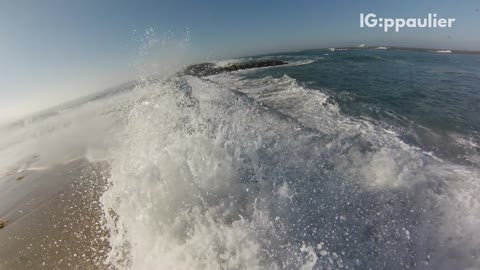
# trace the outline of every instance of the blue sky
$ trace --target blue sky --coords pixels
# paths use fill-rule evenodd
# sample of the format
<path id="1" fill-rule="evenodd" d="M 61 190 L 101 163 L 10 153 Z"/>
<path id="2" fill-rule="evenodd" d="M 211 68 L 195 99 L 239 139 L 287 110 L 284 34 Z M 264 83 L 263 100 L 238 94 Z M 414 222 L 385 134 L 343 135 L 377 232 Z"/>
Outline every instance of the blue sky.
<path id="1" fill-rule="evenodd" d="M 0 121 L 13 118 L 130 80 L 137 76 L 138 53 L 142 45 L 139 39 L 147 29 L 153 28 L 160 35 L 169 31 L 174 36 L 173 40 L 185 40 L 188 28 L 189 48 L 174 52 L 164 52 L 169 58 L 182 57 L 185 53 L 197 60 L 216 59 L 272 52 L 336 46 L 349 46 L 362 44 L 480 50 L 480 2 L 476 0 L 453 1 L 439 0 L 414 0 L 388 1 L 384 0 L 290 1 L 279 0 L 275 1 L 194 1 L 133 1 L 112 0 L 94 1 L 90 0 L 76 1 L 50 0 L 14 1 L 0 0 Z M 384 17 L 423 17 L 430 12 L 436 12 L 442 17 L 456 17 L 457 21 L 452 29 L 406 29 L 399 33 L 385 33 L 377 29 L 359 29 L 359 13 L 376 13 Z M 157 55 L 161 60 L 162 53 Z"/>

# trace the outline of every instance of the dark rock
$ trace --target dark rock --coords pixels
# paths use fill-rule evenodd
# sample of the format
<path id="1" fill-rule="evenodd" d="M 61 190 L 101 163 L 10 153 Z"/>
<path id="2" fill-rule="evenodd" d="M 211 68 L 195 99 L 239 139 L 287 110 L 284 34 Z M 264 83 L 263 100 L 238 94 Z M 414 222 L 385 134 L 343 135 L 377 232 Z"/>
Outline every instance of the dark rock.
<path id="1" fill-rule="evenodd" d="M 197 64 L 191 65 L 186 68 L 185 67 L 184 74 L 187 75 L 197 76 L 199 77 L 212 75 L 217 74 L 221 72 L 219 68 L 215 67 L 216 66 L 212 63 L 200 63 L 202 64 Z"/>
<path id="2" fill-rule="evenodd" d="M 185 68 L 186 69 L 182 72 L 186 75 L 188 75 L 200 77 L 213 75 L 226 72 L 230 72 L 239 70 L 264 67 L 283 65 L 288 64 L 284 62 L 277 60 L 263 60 L 261 61 L 253 61 L 241 63 L 236 63 L 223 67 L 218 67 L 212 63 L 204 63 L 191 65 Z"/>
<path id="3" fill-rule="evenodd" d="M 0 219 L 0 229 L 2 229 L 7 225 L 7 221 L 1 221 Z"/>

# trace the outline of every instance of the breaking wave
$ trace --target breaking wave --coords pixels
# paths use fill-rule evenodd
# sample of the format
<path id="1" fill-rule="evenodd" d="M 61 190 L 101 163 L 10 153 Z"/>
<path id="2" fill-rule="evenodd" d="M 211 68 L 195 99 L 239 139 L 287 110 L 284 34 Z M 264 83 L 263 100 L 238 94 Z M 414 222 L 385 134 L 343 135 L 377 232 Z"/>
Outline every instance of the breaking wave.
<path id="1" fill-rule="evenodd" d="M 343 114 L 336 103 L 323 91 L 305 87 L 290 77 L 250 79 L 236 73 L 215 75 L 204 79 L 189 77 L 175 77 L 140 85 L 134 90 L 136 97 L 126 117 L 126 127 L 118 136 L 119 146 L 112 151 L 109 187 L 102 199 L 111 248 L 106 263 L 120 269 L 458 269 L 479 267 L 480 238 L 478 231 L 480 224 L 479 171 L 474 168 L 457 165 L 435 157 L 403 142 L 394 131 L 384 129 L 369 118 L 354 118 Z"/>

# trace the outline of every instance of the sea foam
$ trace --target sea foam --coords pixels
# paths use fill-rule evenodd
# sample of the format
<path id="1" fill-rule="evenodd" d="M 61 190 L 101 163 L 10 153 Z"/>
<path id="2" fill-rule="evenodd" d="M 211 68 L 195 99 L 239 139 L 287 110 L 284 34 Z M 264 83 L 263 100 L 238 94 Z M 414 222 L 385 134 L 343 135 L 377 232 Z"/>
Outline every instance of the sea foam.
<path id="1" fill-rule="evenodd" d="M 128 113 L 125 129 L 119 133 L 119 144 L 111 154 L 111 175 L 108 189 L 102 197 L 111 247 L 106 263 L 122 269 L 274 269 L 401 268 L 406 265 L 417 265 L 439 269 L 478 265 L 468 254 L 479 246 L 474 228 L 480 223 L 477 200 L 472 197 L 479 188 L 475 181 L 480 176 L 478 171 L 436 159 L 405 143 L 392 131 L 385 130 L 370 119 L 359 119 L 344 115 L 335 101 L 324 91 L 306 88 L 290 77 L 249 79 L 240 73 L 215 75 L 204 79 L 189 77 L 175 77 L 140 86 L 136 90 L 137 100 Z M 445 256 L 453 249 L 461 260 Z M 447 239 L 471 239 L 467 241 L 451 241 Z"/>

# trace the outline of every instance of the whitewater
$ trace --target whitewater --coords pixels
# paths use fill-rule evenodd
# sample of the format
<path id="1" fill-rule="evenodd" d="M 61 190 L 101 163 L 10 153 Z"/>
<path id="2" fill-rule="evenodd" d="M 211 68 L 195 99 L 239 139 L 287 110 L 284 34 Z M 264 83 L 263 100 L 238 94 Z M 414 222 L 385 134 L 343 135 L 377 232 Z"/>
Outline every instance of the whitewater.
<path id="1" fill-rule="evenodd" d="M 477 198 L 479 169 L 454 164 L 435 157 L 400 140 L 394 131 L 387 130 L 366 119 L 357 119 L 343 115 L 327 94 L 303 87 L 286 75 L 280 78 L 243 79 L 241 72 L 211 76 L 207 78 L 174 77 L 137 88 L 140 99 L 129 111 L 120 146 L 113 152 L 110 185 L 102 200 L 110 231 L 111 250 L 106 261 L 119 269 L 389 269 L 397 268 L 436 269 L 456 269 L 478 266 L 478 250 L 479 202 Z"/>
<path id="2" fill-rule="evenodd" d="M 108 169 L 102 173 L 107 184 L 99 203 L 103 212 L 102 225 L 107 232 L 107 254 L 99 254 L 100 266 L 115 269 L 474 269 L 480 268 L 480 199 L 480 168 L 475 152 L 464 159 L 450 158 L 409 140 L 401 129 L 365 115 L 346 114 L 330 89 L 299 81 L 286 73 L 287 68 L 307 68 L 314 63 L 325 60 L 326 54 L 322 52 L 315 57 L 305 55 L 296 57 L 292 65 L 232 72 L 202 78 L 178 75 L 143 79 L 112 95 L 92 99 L 72 107 L 59 109 L 46 119 L 23 121 L 2 134 L 1 154 L 4 158 L 1 173 L 29 169 L 40 169 L 84 157 L 90 162 L 108 162 Z M 467 144 L 475 143 L 457 135 L 457 141 Z M 364 58 L 360 61 L 381 61 L 381 57 Z M 353 97 L 341 93 L 346 100 Z M 31 149 L 36 149 L 36 155 L 31 155 Z"/>

